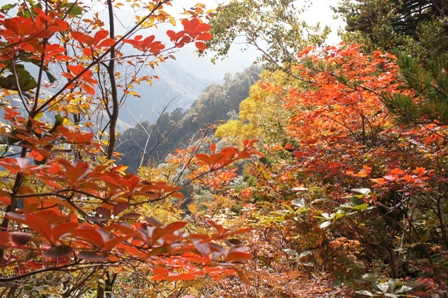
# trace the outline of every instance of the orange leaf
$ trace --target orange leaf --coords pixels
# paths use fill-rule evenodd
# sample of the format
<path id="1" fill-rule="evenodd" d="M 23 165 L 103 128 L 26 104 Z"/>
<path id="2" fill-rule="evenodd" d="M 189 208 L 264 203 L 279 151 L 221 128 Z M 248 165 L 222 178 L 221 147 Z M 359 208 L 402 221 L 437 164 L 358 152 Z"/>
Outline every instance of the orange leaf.
<path id="1" fill-rule="evenodd" d="M 156 275 L 161 276 L 165 278 L 169 275 L 169 271 L 167 269 L 163 268 L 153 268 L 152 270 L 154 275 Z"/>
<path id="2" fill-rule="evenodd" d="M 196 40 L 200 40 L 204 41 L 213 39 L 213 35 L 209 33 L 205 33 L 200 35 L 196 38 Z"/>
<path id="3" fill-rule="evenodd" d="M 48 221 L 43 218 L 42 217 L 31 214 L 27 214 L 26 217 L 26 223 L 30 228 L 34 230 L 40 234 L 51 243 L 54 244 L 52 241 L 51 232 L 51 227 Z"/>
<path id="4" fill-rule="evenodd" d="M 106 39 L 102 41 L 98 44 L 98 47 L 110 47 L 114 46 L 116 42 L 115 41 L 115 40 L 109 38 L 107 39 Z"/>
<path id="5" fill-rule="evenodd" d="M 195 42 L 195 44 L 196 48 L 200 51 L 202 51 L 206 50 L 206 44 L 202 42 Z"/>
<path id="6" fill-rule="evenodd" d="M 102 250 L 104 252 L 108 252 L 121 243 L 121 242 L 125 241 L 125 240 L 130 237 L 123 236 L 119 236 L 121 237 L 116 237 L 106 242 L 105 245 Z"/>
<path id="7" fill-rule="evenodd" d="M 197 277 L 196 276 L 191 274 L 177 274 L 175 275 L 171 275 L 166 278 L 167 281 L 172 281 L 187 280 L 185 281 L 193 280 Z"/>
<path id="8" fill-rule="evenodd" d="M 251 285 L 251 283 L 246 274 L 241 270 L 237 268 L 233 268 L 236 272 L 240 280 L 247 284 L 247 285 Z"/>
<path id="9" fill-rule="evenodd" d="M 72 222 L 67 222 L 65 223 L 59 224 L 54 226 L 51 231 L 51 241 L 52 243 L 56 243 L 62 235 L 73 232 L 73 231 L 78 225 L 78 223 Z"/>
<path id="10" fill-rule="evenodd" d="M 104 235 L 94 228 L 83 226 L 80 227 L 74 230 L 73 235 L 81 238 L 90 242 L 96 246 L 96 247 L 101 248 L 104 246 L 105 242 Z"/>
<path id="11" fill-rule="evenodd" d="M 85 55 L 90 57 L 93 56 L 93 52 L 91 48 L 87 47 L 83 49 L 83 51 Z"/>
<path id="12" fill-rule="evenodd" d="M 210 160 L 210 164 L 211 166 L 216 165 L 224 158 L 224 155 L 219 153 L 217 154 L 211 154 L 209 158 Z M 225 165 L 225 160 L 224 163 Z"/>
<path id="13" fill-rule="evenodd" d="M 94 37 L 94 44 L 97 45 L 98 45 L 100 41 L 106 38 L 109 34 L 108 30 L 102 29 L 97 32 L 96 33 Z"/>
<path id="14" fill-rule="evenodd" d="M 235 252 L 230 252 L 225 259 L 227 261 L 238 261 L 249 260 L 253 258 L 253 255 L 250 253 L 243 252 L 237 251 L 233 251 Z"/>
<path id="15" fill-rule="evenodd" d="M 44 156 L 35 150 L 32 150 L 29 155 L 32 158 L 37 161 L 41 161 L 44 160 Z"/>
<path id="16" fill-rule="evenodd" d="M 198 159 L 204 163 L 208 165 L 210 164 L 210 157 L 206 154 L 195 154 L 196 159 Z"/>
<path id="17" fill-rule="evenodd" d="M 74 32 L 69 33 L 71 34 L 73 38 L 82 43 L 84 43 L 90 46 L 91 46 L 94 44 L 94 40 L 92 37 L 81 32 L 74 31 Z"/>
<path id="18" fill-rule="evenodd" d="M 217 148 L 215 143 L 211 143 L 209 150 L 214 153 L 216 151 L 216 147 Z"/>

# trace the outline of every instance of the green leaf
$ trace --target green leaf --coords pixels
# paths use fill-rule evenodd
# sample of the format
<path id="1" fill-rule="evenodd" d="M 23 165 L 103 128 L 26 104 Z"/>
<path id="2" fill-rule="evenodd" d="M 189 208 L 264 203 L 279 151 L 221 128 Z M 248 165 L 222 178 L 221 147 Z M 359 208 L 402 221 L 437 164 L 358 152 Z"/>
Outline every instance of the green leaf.
<path id="1" fill-rule="evenodd" d="M 6 77 L 0 79 L 0 87 L 10 90 L 18 91 L 20 86 L 21 92 L 27 91 L 36 87 L 37 83 L 32 75 L 25 69 L 23 65 L 16 65 L 14 69 L 8 69 L 12 73 Z M 17 81 L 19 83 L 18 87 Z"/>
<path id="2" fill-rule="evenodd" d="M 44 71 L 46 74 L 50 83 L 53 83 L 57 81 L 58 79 L 48 70 L 44 70 Z"/>
<path id="3" fill-rule="evenodd" d="M 353 207 L 354 209 L 362 211 L 366 210 L 368 206 L 368 204 L 360 204 L 362 205 L 357 205 Z"/>
<path id="4" fill-rule="evenodd" d="M 359 198 L 355 196 L 354 196 L 350 198 L 350 201 L 354 207 L 355 206 L 360 205 L 364 203 L 363 200 L 362 200 Z"/>
<path id="5" fill-rule="evenodd" d="M 17 4 L 17 3 L 15 4 L 7 4 L 1 7 L 1 11 L 5 14 L 7 14 L 9 10 L 10 10 L 16 6 Z"/>
<path id="6" fill-rule="evenodd" d="M 336 220 L 345 216 L 346 215 L 345 211 L 341 210 L 338 210 L 335 215 L 334 217 Z"/>
<path id="7" fill-rule="evenodd" d="M 65 7 L 69 9 L 69 15 L 72 17 L 79 17 L 81 16 L 83 12 L 81 7 L 72 2 L 70 2 L 63 5 L 63 7 Z"/>

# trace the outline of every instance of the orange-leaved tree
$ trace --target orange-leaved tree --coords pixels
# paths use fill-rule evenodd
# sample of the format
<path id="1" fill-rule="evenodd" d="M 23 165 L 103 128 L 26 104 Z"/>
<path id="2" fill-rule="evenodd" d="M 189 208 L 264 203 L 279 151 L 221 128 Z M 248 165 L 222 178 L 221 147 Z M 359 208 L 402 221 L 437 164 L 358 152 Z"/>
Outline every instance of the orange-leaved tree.
<path id="1" fill-rule="evenodd" d="M 349 250 L 353 257 L 351 262 L 335 253 L 332 257 L 320 256 L 324 262 L 335 260 L 340 263 L 331 265 L 340 281 L 347 278 L 348 271 L 356 279 L 361 279 L 361 273 L 370 271 L 369 266 L 373 266 L 373 273 L 391 279 L 417 277 L 431 277 L 439 283 L 446 277 L 442 251 L 447 247 L 446 218 L 446 148 L 447 130 L 437 122 L 425 121 L 410 127 L 405 123 L 395 122 L 386 105 L 392 97 L 412 98 L 423 104 L 431 100 L 433 95 L 421 92 L 418 88 L 426 83 L 435 86 L 444 86 L 436 80 L 428 81 L 414 79 L 415 85 L 408 84 L 409 74 L 403 66 L 398 64 L 394 56 L 379 52 L 363 54 L 359 45 L 326 47 L 322 52 L 310 47 L 299 54 L 299 63 L 296 68 L 300 77 L 308 86 L 303 89 L 289 90 L 286 108 L 294 113 L 287 128 L 290 136 L 297 138 L 300 145 L 293 149 L 298 171 L 303 179 L 303 184 L 309 187 L 316 186 L 324 188 L 324 197 L 331 198 L 315 214 L 319 221 L 330 250 Z M 368 293 L 377 293 L 379 280 L 373 281 L 366 278 L 364 282 L 373 284 Z M 302 200 L 299 207 L 314 208 L 318 202 Z M 343 270 L 343 263 L 351 265 Z M 364 264 L 353 262 L 356 258 Z M 387 288 L 392 293 L 398 289 Z M 357 248 L 351 247 L 355 240 Z M 417 285 L 413 283 L 407 290 Z"/>
<path id="2" fill-rule="evenodd" d="M 360 45 L 340 45 L 320 49 L 309 47 L 298 55 L 298 62 L 293 68 L 293 83 L 280 80 L 273 75 L 264 77 L 258 84 L 259 90 L 246 101 L 260 106 L 267 103 L 273 98 L 283 102 L 287 121 L 269 121 L 269 118 L 247 117 L 248 109 L 243 109 L 241 126 L 257 128 L 248 131 L 263 137 L 265 157 L 247 166 L 239 197 L 249 208 L 242 208 L 242 216 L 255 223 L 258 239 L 252 242 L 257 261 L 253 264 L 258 270 L 249 277 L 257 288 L 272 291 L 266 295 L 300 295 L 294 283 L 298 276 L 330 273 L 336 284 L 353 286 L 359 293 L 370 296 L 387 294 L 416 293 L 423 290 L 429 293 L 442 293 L 446 276 L 445 248 L 447 244 L 446 223 L 446 146 L 447 130 L 440 122 L 422 121 L 412 127 L 395 121 L 386 107 L 391 98 L 410 97 L 418 104 L 429 102 L 435 88 L 444 85 L 436 80 L 426 80 L 428 93 L 419 91 L 415 86 L 424 87 L 425 80 L 417 80 L 401 70 L 394 56 L 379 52 L 365 54 Z M 273 288 L 278 276 L 286 279 L 281 288 Z M 232 134 L 231 125 L 225 125 L 219 129 L 227 129 L 227 136 Z M 271 137 L 272 131 L 285 131 L 275 139 Z M 414 79 L 414 87 L 405 83 L 405 79 Z"/>
<path id="3" fill-rule="evenodd" d="M 140 178 L 133 174 L 125 174 L 125 167 L 114 163 L 117 156 L 115 151 L 116 129 L 119 109 L 128 95 L 137 95 L 132 91 L 133 85 L 153 79 L 148 76 L 138 76 L 143 67 L 154 67 L 160 62 L 173 57 L 173 50 L 193 42 L 200 51 L 205 49 L 204 41 L 212 38 L 206 21 L 211 15 L 201 3 L 185 11 L 181 21 L 182 29 L 166 30 L 167 44 L 153 34 L 166 34 L 156 29 L 157 24 L 168 21 L 175 25 L 177 20 L 165 10 L 173 1 L 157 0 L 144 4 L 139 1 L 129 1 L 125 4 L 109 0 L 105 2 L 23 1 L 3 6 L 0 12 L 0 88 L 2 112 L 1 126 L 0 255 L 1 284 L 5 287 L 1 295 L 20 295 L 21 288 L 17 283 L 36 285 L 39 281 L 29 279 L 37 275 L 55 287 L 58 294 L 67 297 L 81 294 L 88 281 L 99 271 L 97 294 L 99 298 L 112 290 L 118 271 L 106 269 L 127 267 L 127 271 L 138 271 L 141 266 L 152 269 L 152 280 L 183 281 L 206 275 L 220 276 L 235 273 L 230 262 L 252 258 L 246 247 L 223 245 L 223 241 L 234 234 L 239 234 L 245 231 L 228 229 L 212 221 L 206 223 L 215 230 L 210 234 L 190 234 L 185 231 L 186 221 L 162 223 L 139 212 L 139 206 L 156 202 L 169 198 L 181 198 L 180 187 L 161 181 Z M 205 155 L 198 155 L 197 160 L 211 173 L 235 161 L 258 153 L 249 141 L 243 149 L 228 148 Z M 134 11 L 137 21 L 122 35 L 116 34 L 116 12 L 123 6 Z M 83 270 L 85 276 L 73 273 L 71 277 L 48 279 L 49 273 L 74 272 Z M 103 6 L 107 16 L 103 18 L 98 6 Z"/>

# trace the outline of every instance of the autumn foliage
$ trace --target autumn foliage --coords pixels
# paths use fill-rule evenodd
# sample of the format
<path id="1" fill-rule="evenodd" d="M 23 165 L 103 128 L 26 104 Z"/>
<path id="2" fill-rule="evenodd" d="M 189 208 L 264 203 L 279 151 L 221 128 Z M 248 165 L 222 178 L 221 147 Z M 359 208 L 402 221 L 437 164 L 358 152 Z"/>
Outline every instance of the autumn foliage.
<path id="1" fill-rule="evenodd" d="M 242 295 L 246 297 L 395 296 L 433 297 L 446 293 L 448 240 L 446 92 L 446 60 L 418 64 L 411 57 L 399 58 L 381 51 L 368 52 L 361 44 L 342 44 L 325 47 L 305 47 L 300 25 L 287 23 L 294 29 L 282 43 L 283 29 L 274 24 L 272 51 L 264 52 L 271 68 L 252 89 L 249 97 L 241 105 L 239 119 L 233 119 L 215 130 L 222 140 L 193 139 L 199 145 L 176 149 L 161 166 L 144 165 L 135 173 L 128 173 L 116 148 L 119 109 L 130 96 L 141 96 L 133 90 L 135 84 L 151 83 L 157 76 L 141 75 L 142 70 L 175 58 L 175 51 L 191 43 L 202 53 L 213 40 L 208 21 L 217 13 L 198 3 L 177 18 L 166 12 L 173 1 L 129 1 L 125 3 L 109 0 L 101 2 L 27 1 L 4 5 L 0 10 L 0 200 L 0 290 L 3 297 L 55 295 L 66 297 L 120 295 L 182 297 L 200 296 L 215 297 Z M 246 25 L 267 21 L 233 1 L 222 16 L 247 15 Z M 136 20 L 120 35 L 116 33 L 116 11 L 132 8 Z M 222 42 L 233 41 L 238 19 L 233 18 Z M 243 30 L 254 37 L 255 44 L 263 28 L 248 27 Z M 100 4 L 109 17 L 101 18 L 94 4 Z M 285 18 L 288 11 L 281 8 L 272 15 Z M 301 48 L 294 58 L 285 50 Z M 313 36 L 320 45 L 325 34 Z M 174 28 L 160 30 L 159 23 Z"/>
<path id="2" fill-rule="evenodd" d="M 410 87 L 402 73 L 395 56 L 379 52 L 364 54 L 360 45 L 339 45 L 320 49 L 308 47 L 298 54 L 298 60 L 288 81 L 279 73 L 267 73 L 241 105 L 244 123 L 237 124 L 244 131 L 252 131 L 263 140 L 265 157 L 246 166 L 245 179 L 238 193 L 242 201 L 241 215 L 247 224 L 257 229 L 251 245 L 256 256 L 249 278 L 256 286 L 251 289 L 245 288 L 250 294 L 261 293 L 268 296 L 283 295 L 291 297 L 308 295 L 295 286 L 294 280 L 317 275 L 333 281 L 335 285 L 353 288 L 338 295 L 394 295 L 416 293 L 440 293 L 444 292 L 446 241 L 446 150 L 446 128 L 433 123 L 410 126 L 396 121 L 396 115 L 390 113 L 385 104 L 389 98 L 395 98 L 397 94 L 423 101 L 425 95 Z M 239 142 L 240 135 L 232 130 L 234 124 L 229 122 L 218 129 L 220 135 Z M 268 105 L 271 109 L 264 118 L 258 117 L 259 111 L 250 107 Z M 272 277 L 275 273 L 285 279 L 282 288 L 276 288 Z M 314 293 L 336 293 L 334 289 L 320 290 L 316 288 Z M 269 105 L 272 101 L 281 101 L 282 105 Z M 281 116 L 277 118 L 269 117 L 276 114 Z"/>
<path id="3" fill-rule="evenodd" d="M 114 150 L 118 112 L 123 99 L 120 94 L 131 94 L 132 84 L 151 79 L 137 76 L 140 67 L 153 67 L 166 59 L 173 58 L 172 50 L 193 42 L 200 51 L 205 49 L 204 41 L 211 39 L 210 26 L 205 22 L 209 14 L 201 3 L 186 12 L 181 22 L 184 29 L 175 33 L 172 29 L 166 32 L 173 45 L 164 44 L 153 35 L 135 35 L 136 30 L 169 19 L 174 25 L 177 21 L 163 10 L 170 1 L 154 1 L 145 7 L 146 15 L 140 16 L 138 23 L 122 36 L 114 35 L 113 19 L 109 19 L 108 30 L 95 13 L 88 14 L 89 6 L 75 2 L 55 1 L 33 4 L 27 0 L 4 6 L 0 15 L 1 104 L 3 112 L 0 130 L 2 139 L 0 164 L 1 168 L 0 215 L 0 280 L 8 295 L 13 295 L 17 289 L 14 285 L 19 279 L 34 284 L 29 278 L 44 273 L 48 276 L 79 270 L 94 280 L 96 272 L 102 272 L 110 277 L 104 284 L 98 283 L 96 292 L 99 298 L 105 290 L 111 291 L 117 275 L 123 271 L 138 272 L 139 268 L 148 272 L 152 281 L 188 281 L 204 276 L 215 278 L 228 275 L 236 275 L 232 262 L 240 262 L 253 258 L 247 246 L 227 246 L 224 241 L 249 230 L 226 228 L 210 219 L 201 225 L 207 227 L 204 233 L 187 232 L 188 221 L 163 222 L 145 215 L 144 209 L 165 200 L 182 200 L 181 188 L 162 180 L 144 179 L 134 174 L 125 173 L 126 167 L 114 163 L 118 156 Z M 213 143 L 211 154 L 197 154 L 194 161 L 205 168 L 201 175 L 216 171 L 238 160 L 250 158 L 254 154 L 259 154 L 253 147 L 253 142 L 247 142 L 243 149 L 229 147 L 219 151 Z M 64 295 L 72 295 L 86 285 L 86 280 L 79 279 L 79 284 L 75 283 L 63 290 Z M 134 68 L 135 74 L 120 83 L 122 67 L 126 64 Z M 108 0 L 106 8 L 111 15 L 121 6 Z M 129 44 L 138 53 L 128 57 L 121 50 Z M 33 65 L 38 67 L 37 73 L 26 70 Z M 117 268 L 113 272 L 106 268 Z"/>

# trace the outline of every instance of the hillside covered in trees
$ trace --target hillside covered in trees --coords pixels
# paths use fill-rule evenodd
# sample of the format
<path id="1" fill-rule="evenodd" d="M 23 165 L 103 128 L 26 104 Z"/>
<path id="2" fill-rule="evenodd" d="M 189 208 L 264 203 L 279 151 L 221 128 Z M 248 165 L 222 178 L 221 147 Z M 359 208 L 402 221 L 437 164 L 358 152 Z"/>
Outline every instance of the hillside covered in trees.
<path id="1" fill-rule="evenodd" d="M 193 142 L 203 137 L 212 135 L 216 125 L 220 122 L 229 120 L 232 116 L 238 114 L 240 102 L 248 96 L 250 86 L 258 81 L 261 67 L 253 66 L 240 73 L 226 75 L 222 85 L 215 84 L 207 87 L 187 111 L 177 108 L 171 112 L 163 112 L 154 123 L 144 122 L 138 124 L 134 127 L 123 132 L 119 137 L 120 143 L 117 148 L 122 154 L 121 162 L 129 167 L 129 171 L 135 171 L 138 167 L 149 164 L 157 164 L 163 162 L 167 155 L 174 152 L 176 148 L 187 148 Z"/>
<path id="2" fill-rule="evenodd" d="M 175 0 L 80 2 L 23 0 L 0 7 L 0 86 L 2 117 L 0 121 L 0 297 L 425 297 L 445 297 L 448 292 L 448 52 L 448 4 L 443 0 L 342 0 L 334 3 L 334 15 L 347 21 L 339 44 L 326 44 L 329 28 L 307 24 L 301 17 L 304 11 L 296 1 L 230 0 L 213 9 L 199 3 L 185 10 Z M 117 126 L 120 108 L 128 96 L 135 96 L 133 86 L 151 80 L 141 70 L 174 59 L 176 52 L 191 43 L 201 53 L 212 51 L 217 59 L 227 56 L 235 43 L 258 49 L 260 66 L 225 76 L 223 84 L 208 86 L 188 110 L 163 111 L 154 123 L 142 122 L 118 135 Z M 117 10 L 131 10 L 137 20 L 122 36 L 114 33 L 119 20 Z M 163 24 L 171 27 L 165 31 L 156 26 Z M 96 14 L 99 6 L 108 14 Z"/>

